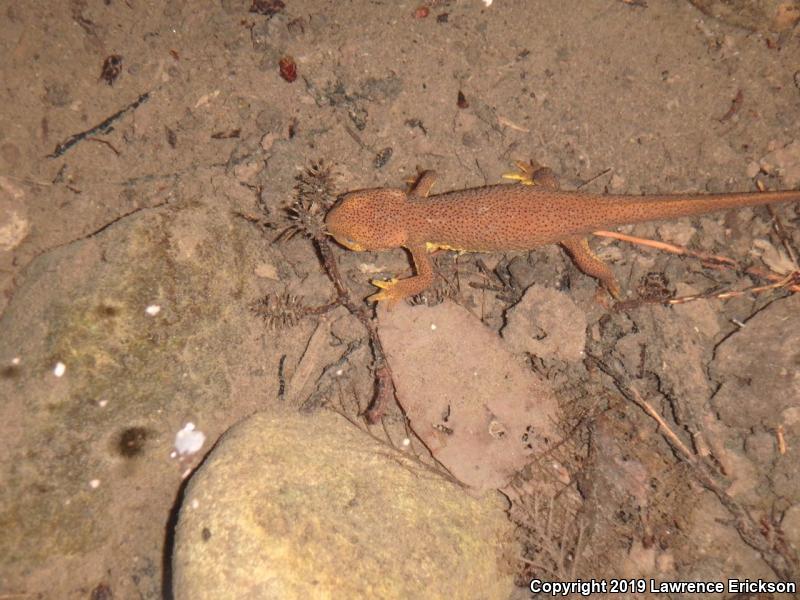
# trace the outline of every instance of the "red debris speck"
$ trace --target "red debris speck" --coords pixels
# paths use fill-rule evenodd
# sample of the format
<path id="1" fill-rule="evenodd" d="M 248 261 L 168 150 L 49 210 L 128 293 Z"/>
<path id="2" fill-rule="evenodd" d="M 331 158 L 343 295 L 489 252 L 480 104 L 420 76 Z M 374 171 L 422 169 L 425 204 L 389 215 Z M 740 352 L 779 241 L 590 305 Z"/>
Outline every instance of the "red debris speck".
<path id="1" fill-rule="evenodd" d="M 294 59 L 290 56 L 282 57 L 279 62 L 280 76 L 286 81 L 290 83 L 295 81 L 297 77 L 297 67 Z"/>
<path id="2" fill-rule="evenodd" d="M 418 19 L 422 19 L 427 17 L 428 16 L 430 11 L 428 7 L 424 6 L 420 6 L 415 10 L 414 14 L 414 18 Z"/>
<path id="3" fill-rule="evenodd" d="M 285 3 L 281 0 L 253 0 L 253 2 L 249 12 L 264 15 L 268 17 L 271 17 L 285 8 Z"/>

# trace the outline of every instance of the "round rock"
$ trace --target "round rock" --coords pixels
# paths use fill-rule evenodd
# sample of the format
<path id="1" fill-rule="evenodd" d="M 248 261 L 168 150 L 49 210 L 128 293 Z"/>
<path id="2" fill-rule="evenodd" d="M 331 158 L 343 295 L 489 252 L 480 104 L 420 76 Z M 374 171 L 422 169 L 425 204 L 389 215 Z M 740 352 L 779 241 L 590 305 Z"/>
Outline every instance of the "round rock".
<path id="1" fill-rule="evenodd" d="M 472 597 L 477 598 L 507 598 L 514 584 L 510 559 L 514 556 L 511 527 L 499 494 L 491 493 L 478 500 L 466 494 L 462 488 L 385 443 L 371 437 L 339 415 L 322 411 L 314 415 L 259 413 L 229 430 L 189 483 L 179 515 L 173 558 L 174 599 L 274 599 L 353 597 L 410 598 Z"/>

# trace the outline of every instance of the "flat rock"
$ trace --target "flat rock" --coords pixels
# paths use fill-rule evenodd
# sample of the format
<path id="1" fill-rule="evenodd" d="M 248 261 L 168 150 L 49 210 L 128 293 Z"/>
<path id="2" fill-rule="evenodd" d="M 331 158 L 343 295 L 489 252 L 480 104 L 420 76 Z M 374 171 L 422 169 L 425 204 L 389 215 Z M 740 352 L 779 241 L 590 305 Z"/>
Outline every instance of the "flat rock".
<path id="1" fill-rule="evenodd" d="M 379 307 L 379 334 L 390 363 L 399 401 L 414 431 L 437 459 L 459 480 L 479 491 L 503 487 L 517 471 L 558 441 L 559 436 L 555 428 L 557 404 L 549 386 L 533 374 L 508 348 L 498 335 L 483 325 L 476 317 L 460 306 L 447 302 L 434 307 L 399 305 L 391 311 Z"/>
<path id="2" fill-rule="evenodd" d="M 509 523 L 498 493 L 478 500 L 467 495 L 462 488 L 386 444 L 373 438 L 340 416 L 329 411 L 306 415 L 287 413 L 257 413 L 228 432 L 189 483 L 180 513 L 173 558 L 175 600 L 334 598 L 507 598 L 514 584 L 506 557 L 511 556 Z"/>
<path id="3" fill-rule="evenodd" d="M 690 0 L 691 3 L 705 14 L 731 25 L 755 31 L 789 31 L 800 19 L 800 4 L 795 0 Z"/>

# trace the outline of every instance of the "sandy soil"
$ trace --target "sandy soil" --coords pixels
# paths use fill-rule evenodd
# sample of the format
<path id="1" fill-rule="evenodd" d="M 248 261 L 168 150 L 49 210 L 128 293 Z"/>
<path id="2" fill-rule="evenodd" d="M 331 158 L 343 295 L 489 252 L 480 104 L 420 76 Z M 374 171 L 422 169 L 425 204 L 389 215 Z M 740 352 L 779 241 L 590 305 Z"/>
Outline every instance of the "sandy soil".
<path id="1" fill-rule="evenodd" d="M 0 4 L 0 309 L 9 310 L 37 258 L 101 236 L 111 227 L 164 210 L 218 210 L 262 236 L 240 213 L 282 222 L 301 174 L 320 158 L 335 166 L 335 191 L 402 184 L 422 167 L 439 171 L 438 191 L 498 182 L 512 160 L 534 159 L 559 173 L 563 187 L 613 193 L 752 191 L 755 179 L 774 189 L 800 188 L 800 39 L 796 34 L 758 33 L 716 20 L 684 1 L 627 2 L 614 0 L 514 1 L 345 2 L 225 0 L 201 3 L 75 0 Z M 586 324 L 581 330 L 531 336 L 538 343 L 513 345 L 529 369 L 551 385 L 560 399 L 564 494 L 541 498 L 532 466 L 507 491 L 522 550 L 517 568 L 521 585 L 529 578 L 653 577 L 675 580 L 745 576 L 797 580 L 800 533 L 797 300 L 782 288 L 675 305 L 633 302 L 613 311 L 595 299 L 594 282 L 577 271 L 556 247 L 527 254 L 437 257 L 443 280 L 435 299 L 462 304 L 496 333 L 532 283 L 571 294 L 569 310 L 548 295 L 527 298 L 527 317 L 515 317 L 524 332 L 565 322 Z M 113 550 L 99 545 L 85 571 L 78 557 L 23 552 L 0 564 L 0 598 L 104 598 L 169 596 L 169 570 L 163 557 L 182 481 L 176 470 L 153 478 L 146 503 L 117 496 L 120 532 Z M 798 246 L 798 206 L 787 205 L 625 228 L 626 232 L 724 256 L 775 274 L 791 270 Z M 604 239 L 592 243 L 615 270 L 630 301 L 744 289 L 770 280 Z M 334 292 L 309 241 L 300 236 L 268 249 L 278 270 L 242 271 L 237 302 L 245 313 L 264 292 L 302 294 L 309 304 L 325 304 Z M 371 293 L 370 276 L 408 272 L 404 253 L 359 255 L 336 249 L 345 280 L 359 299 Z M 361 410 L 369 403 L 373 376 L 364 332 L 352 318 L 328 335 L 361 342 L 343 355 L 352 365 L 347 385 Z M 268 399 L 278 397 L 277 365 L 296 373 L 315 327 L 306 320 L 257 360 L 269 365 Z M 252 397 L 244 403 L 197 407 L 192 419 L 212 421 L 212 437 L 257 406 Z M 8 398 L 3 404 L 0 438 L 19 436 L 27 400 Z M 645 413 L 640 398 L 653 408 L 690 452 L 688 461 Z M 201 217 L 182 224 L 185 244 L 202 237 L 210 221 Z M 585 344 L 583 359 L 565 356 L 553 334 Z M 168 447 L 179 417 L 167 407 L 161 445 Z M 16 378 L 13 349 L 2 355 L 4 381 Z M 259 385 L 253 370 L 230 383 L 236 391 Z M 316 397 L 313 382 L 290 399 L 299 406 Z M 558 526 L 543 531 L 539 517 L 545 509 Z M 399 427 L 401 411 L 394 406 L 386 418 Z M 320 369 L 343 359 L 322 353 Z M 40 286 L 42 300 L 60 289 Z M 52 577 L 68 565 L 74 577 Z M 537 323 L 536 310 L 553 318 Z M 125 439 L 138 445 L 136 430 Z"/>

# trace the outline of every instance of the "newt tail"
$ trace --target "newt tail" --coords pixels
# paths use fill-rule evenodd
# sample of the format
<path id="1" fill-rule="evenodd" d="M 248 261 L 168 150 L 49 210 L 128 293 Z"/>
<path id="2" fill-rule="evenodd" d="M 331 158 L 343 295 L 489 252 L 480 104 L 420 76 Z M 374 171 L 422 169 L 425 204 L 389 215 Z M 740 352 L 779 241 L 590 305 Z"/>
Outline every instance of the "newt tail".
<path id="1" fill-rule="evenodd" d="M 402 299 L 421 293 L 434 281 L 434 270 L 428 253 L 439 248 L 467 252 L 522 251 L 553 243 L 561 244 L 583 272 L 599 280 L 612 296 L 619 298 L 620 288 L 610 268 L 591 252 L 586 236 L 592 232 L 622 225 L 705 214 L 727 209 L 800 200 L 800 191 L 780 191 L 744 193 L 656 195 L 646 196 L 594 194 L 559 190 L 558 181 L 549 169 L 540 169 L 533 173 L 513 177 L 531 185 L 503 184 L 447 192 L 433 196 L 428 195 L 436 177 L 433 171 L 424 172 L 411 192 L 388 188 L 365 189 L 348 193 L 326 215 L 326 229 L 342 245 L 352 250 L 383 250 L 404 247 L 412 254 L 416 275 L 407 278 L 372 282 L 381 290 L 369 298 L 375 301 L 386 301 L 390 306 Z"/>

